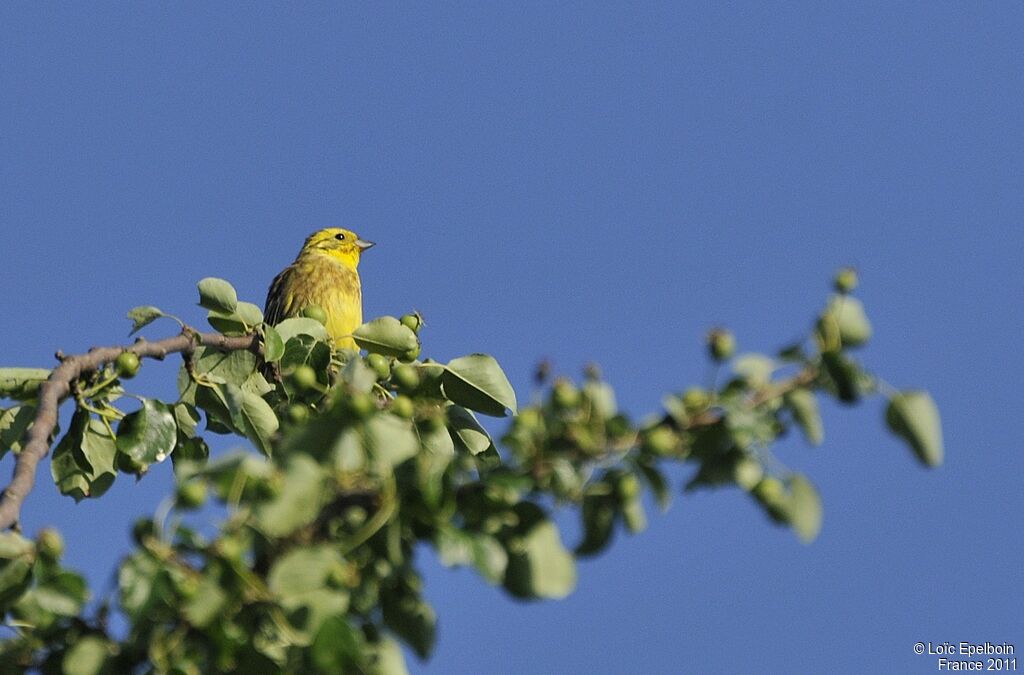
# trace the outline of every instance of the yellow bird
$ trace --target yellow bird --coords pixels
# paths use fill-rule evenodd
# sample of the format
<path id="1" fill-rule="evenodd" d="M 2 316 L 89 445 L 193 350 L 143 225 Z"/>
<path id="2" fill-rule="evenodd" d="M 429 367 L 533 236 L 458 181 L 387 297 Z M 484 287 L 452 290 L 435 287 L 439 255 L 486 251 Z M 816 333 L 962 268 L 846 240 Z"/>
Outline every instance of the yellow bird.
<path id="1" fill-rule="evenodd" d="M 279 273 L 270 284 L 265 305 L 265 320 L 272 325 L 290 317 L 297 316 L 307 307 L 316 305 L 323 309 L 326 315 L 326 329 L 338 348 L 358 349 L 351 335 L 362 323 L 362 301 L 360 280 L 357 269 L 362 252 L 373 246 L 373 242 L 363 240 L 356 233 L 340 228 L 327 228 L 318 231 L 308 237 L 294 262 Z"/>

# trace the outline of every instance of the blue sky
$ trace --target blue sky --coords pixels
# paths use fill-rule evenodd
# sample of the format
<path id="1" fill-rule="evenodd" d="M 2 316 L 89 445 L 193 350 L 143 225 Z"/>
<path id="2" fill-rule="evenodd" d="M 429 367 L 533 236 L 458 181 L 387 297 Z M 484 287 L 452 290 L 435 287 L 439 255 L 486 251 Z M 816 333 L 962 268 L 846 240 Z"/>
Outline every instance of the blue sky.
<path id="1" fill-rule="evenodd" d="M 787 440 L 778 454 L 817 482 L 826 504 L 825 530 L 809 548 L 773 526 L 737 491 L 684 496 L 640 537 L 619 538 L 610 553 L 581 565 L 577 592 L 566 601 L 521 605 L 466 572 L 450 572 L 424 556 L 428 592 L 441 618 L 436 656 L 414 673 L 931 672 L 937 663 L 912 652 L 915 641 L 1008 641 L 1024 649 L 1019 612 L 1022 596 L 1020 411 L 1024 186 L 1022 6 L 1011 3 L 862 3 L 670 3 L 635 6 L 588 3 L 485 3 L 259 6 L 244 13 L 225 4 L 2 6 L 0 14 L 0 364 L 47 367 L 56 348 L 71 352 L 127 339 L 126 309 L 151 303 L 200 323 L 193 284 L 208 274 L 230 279 L 245 298 L 261 303 L 270 278 L 293 257 L 304 235 L 324 225 L 346 226 L 379 243 L 362 264 L 367 316 L 418 309 L 426 316 L 425 349 L 441 360 L 481 349 L 496 355 L 525 397 L 532 365 L 543 355 L 569 374 L 596 360 L 635 416 L 658 409 L 661 395 L 706 379 L 702 337 L 710 325 L 728 325 L 747 349 L 774 349 L 800 333 L 821 305 L 834 267 L 856 264 L 876 334 L 863 359 L 896 386 L 927 387 L 942 409 L 948 461 L 939 471 L 925 471 L 882 427 L 882 402 L 825 411 L 827 441 L 822 449 Z M 171 484 L 168 466 L 136 485 L 123 477 L 104 500 L 74 506 L 43 475 L 23 515 L 28 532 L 54 523 L 69 540 L 68 560 L 102 589 L 128 544 L 128 524 L 152 511 Z M 139 393 L 172 395 L 175 365 L 147 366 L 137 381 Z"/>

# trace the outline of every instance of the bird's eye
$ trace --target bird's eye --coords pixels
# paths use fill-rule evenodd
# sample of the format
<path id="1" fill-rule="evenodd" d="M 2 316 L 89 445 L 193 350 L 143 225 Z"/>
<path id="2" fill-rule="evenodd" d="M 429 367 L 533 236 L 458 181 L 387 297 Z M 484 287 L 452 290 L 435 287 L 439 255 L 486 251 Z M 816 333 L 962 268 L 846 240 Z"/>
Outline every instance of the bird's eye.
<path id="1" fill-rule="evenodd" d="M 345 234 L 341 233 L 340 233 L 335 236 L 335 238 L 340 241 L 341 241 L 345 239 Z"/>

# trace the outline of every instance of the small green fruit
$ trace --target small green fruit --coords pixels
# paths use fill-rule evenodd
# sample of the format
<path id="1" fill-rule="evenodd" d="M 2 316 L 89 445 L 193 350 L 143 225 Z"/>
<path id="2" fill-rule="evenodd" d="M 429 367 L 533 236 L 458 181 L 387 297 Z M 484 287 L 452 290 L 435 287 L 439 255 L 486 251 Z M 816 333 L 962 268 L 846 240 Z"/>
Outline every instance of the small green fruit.
<path id="1" fill-rule="evenodd" d="M 677 443 L 677 438 L 675 433 L 667 427 L 663 426 L 658 426 L 644 434 L 643 441 L 643 448 L 654 454 L 660 456 L 668 455 L 675 450 Z"/>
<path id="2" fill-rule="evenodd" d="M 367 362 L 371 369 L 376 373 L 378 380 L 385 380 L 391 375 L 391 366 L 389 361 L 384 355 L 373 353 L 368 356 Z"/>
<path id="3" fill-rule="evenodd" d="M 392 370 L 392 381 L 402 390 L 407 391 L 411 391 L 417 388 L 420 383 L 420 375 L 416 367 L 405 364 L 399 364 Z"/>
<path id="4" fill-rule="evenodd" d="M 858 276 L 856 270 L 851 267 L 843 267 L 838 270 L 834 278 L 833 284 L 836 291 L 842 294 L 848 294 L 854 290 L 858 285 Z"/>
<path id="5" fill-rule="evenodd" d="M 580 398 L 579 390 L 568 379 L 560 378 L 554 384 L 552 391 L 552 402 L 556 408 L 564 410 L 574 408 L 579 404 Z"/>
<path id="6" fill-rule="evenodd" d="M 786 495 L 786 490 L 781 480 L 772 476 L 768 476 L 761 479 L 753 489 L 753 494 L 763 505 L 771 507 L 779 507 L 784 503 Z"/>
<path id="7" fill-rule="evenodd" d="M 732 357 L 736 349 L 736 343 L 734 335 L 726 329 L 716 328 L 709 332 L 707 338 L 708 348 L 712 359 L 719 362 L 727 360 Z"/>
<path id="8" fill-rule="evenodd" d="M 117 358 L 115 362 L 115 368 L 119 376 L 125 379 L 129 379 L 135 376 L 138 372 L 141 366 L 141 362 L 139 358 L 135 353 L 128 351 L 123 351 Z"/>
<path id="9" fill-rule="evenodd" d="M 420 354 L 421 349 L 419 345 L 408 350 L 402 354 L 399 358 L 399 360 L 405 363 L 410 363 L 416 360 Z"/>
<path id="10" fill-rule="evenodd" d="M 517 428 L 521 428 L 531 433 L 542 429 L 543 419 L 539 410 L 531 407 L 520 410 L 519 414 L 515 417 L 515 424 Z"/>
<path id="11" fill-rule="evenodd" d="M 176 492 L 176 502 L 179 507 L 183 509 L 195 509 L 201 507 L 205 502 L 207 495 L 207 486 L 205 482 L 201 480 L 191 480 L 178 486 Z"/>
<path id="12" fill-rule="evenodd" d="M 317 375 L 314 369 L 307 364 L 302 364 L 295 369 L 291 375 L 291 380 L 296 389 L 301 392 L 306 392 L 314 389 L 318 386 Z"/>
<path id="13" fill-rule="evenodd" d="M 292 403 L 287 410 L 287 419 L 293 424 L 300 424 L 306 421 L 309 416 L 309 409 L 306 405 L 299 403 Z"/>
<path id="14" fill-rule="evenodd" d="M 222 538 L 216 543 L 216 547 L 221 556 L 227 559 L 236 561 L 240 560 L 245 550 L 245 545 L 241 539 L 236 536 L 230 535 Z"/>
<path id="15" fill-rule="evenodd" d="M 618 482 L 616 487 L 620 498 L 624 501 L 629 501 L 637 497 L 641 491 L 640 483 L 636 476 L 632 474 L 625 474 Z"/>
<path id="16" fill-rule="evenodd" d="M 407 396 L 403 395 L 399 395 L 391 402 L 391 412 L 394 414 L 407 419 L 411 419 L 414 415 L 415 411 L 413 401 Z"/>
<path id="17" fill-rule="evenodd" d="M 744 457 L 737 462 L 733 468 L 733 473 L 734 481 L 743 489 L 749 491 L 753 489 L 759 484 L 763 477 L 764 473 L 761 463 L 749 457 Z"/>
<path id="18" fill-rule="evenodd" d="M 45 559 L 49 561 L 55 562 L 59 560 L 63 554 L 65 546 L 64 541 L 61 535 L 57 530 L 50 528 L 46 528 L 39 532 L 37 539 L 37 547 L 40 555 Z"/>
<path id="19" fill-rule="evenodd" d="M 701 411 L 707 408 L 710 403 L 710 394 L 702 388 L 698 387 L 691 387 L 684 392 L 682 401 L 687 412 L 692 413 Z"/>
<path id="20" fill-rule="evenodd" d="M 310 318 L 326 326 L 328 319 L 327 315 L 324 309 L 318 305 L 308 305 L 302 310 L 301 314 L 303 317 Z"/>
<path id="21" fill-rule="evenodd" d="M 348 399 L 347 406 L 354 416 L 359 419 L 365 419 L 372 415 L 377 409 L 374 399 L 368 394 L 361 392 L 353 392 Z"/>
<path id="22" fill-rule="evenodd" d="M 422 318 L 417 311 L 413 313 L 403 315 L 400 319 L 401 324 L 409 328 L 414 332 L 418 333 L 423 324 Z"/>

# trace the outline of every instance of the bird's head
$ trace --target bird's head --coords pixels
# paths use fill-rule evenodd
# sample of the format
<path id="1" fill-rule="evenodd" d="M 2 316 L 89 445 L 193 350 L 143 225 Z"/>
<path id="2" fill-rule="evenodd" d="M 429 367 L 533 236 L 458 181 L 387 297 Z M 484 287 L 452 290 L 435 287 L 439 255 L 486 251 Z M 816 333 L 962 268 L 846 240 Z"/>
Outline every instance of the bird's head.
<path id="1" fill-rule="evenodd" d="M 354 232 L 340 228 L 325 228 L 314 233 L 307 238 L 299 255 L 326 255 L 353 269 L 357 267 L 362 252 L 374 245 L 374 243 L 361 238 Z"/>

